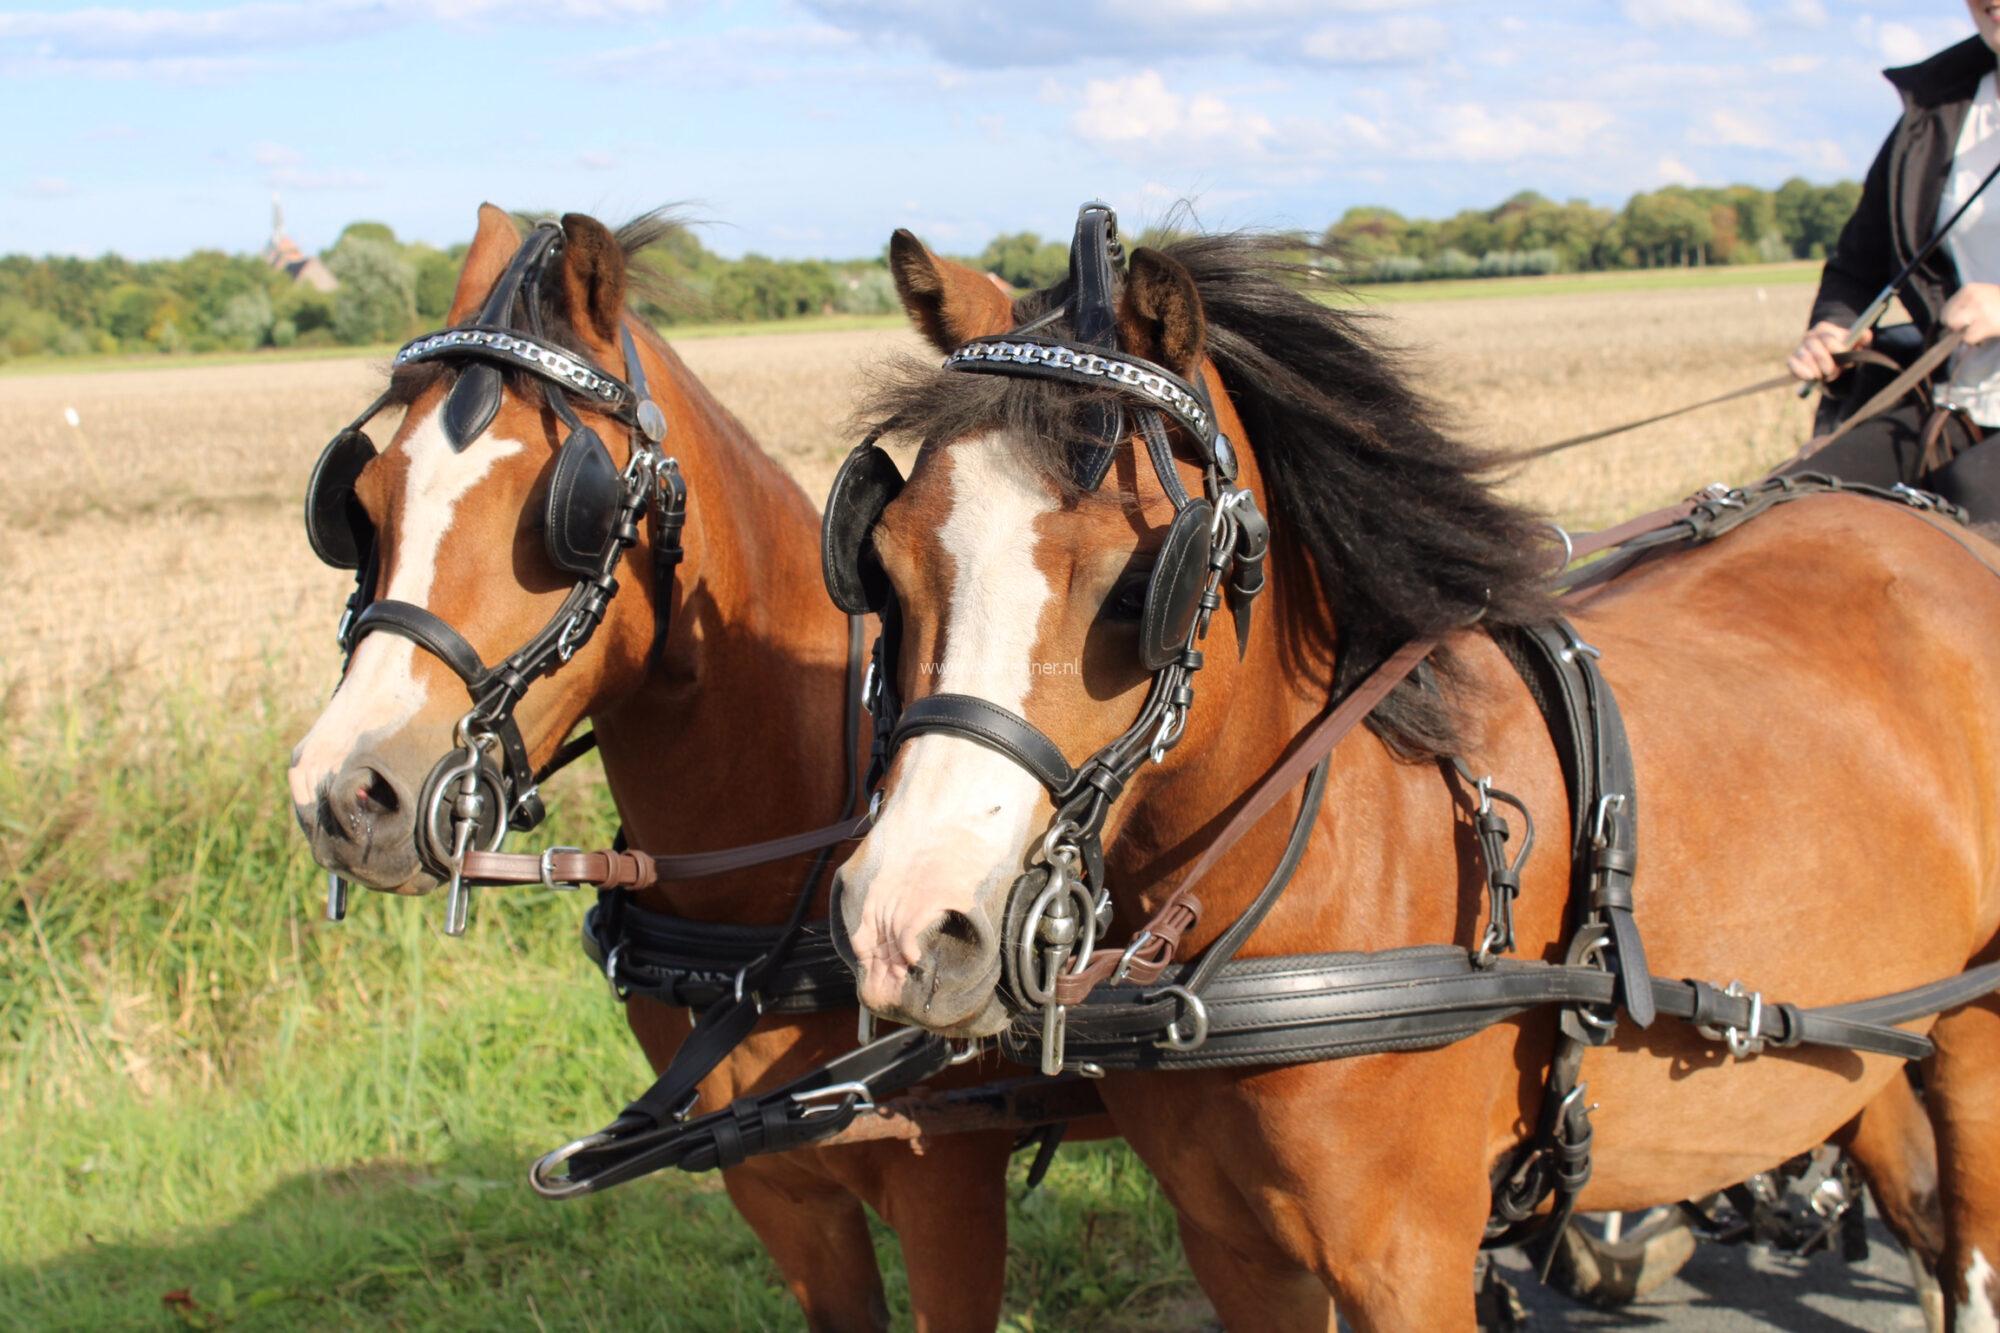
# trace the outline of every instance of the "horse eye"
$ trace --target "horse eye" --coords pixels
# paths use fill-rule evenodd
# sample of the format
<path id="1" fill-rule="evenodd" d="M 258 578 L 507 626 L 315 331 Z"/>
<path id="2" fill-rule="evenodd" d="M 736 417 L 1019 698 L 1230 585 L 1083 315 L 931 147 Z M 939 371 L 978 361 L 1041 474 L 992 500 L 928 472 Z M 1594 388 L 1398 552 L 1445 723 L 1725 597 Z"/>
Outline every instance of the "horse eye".
<path id="1" fill-rule="evenodd" d="M 1101 613 L 1105 620 L 1136 623 L 1142 619 L 1148 585 L 1149 571 L 1142 571 L 1135 576 L 1126 576 L 1116 585 L 1106 600 Z"/>

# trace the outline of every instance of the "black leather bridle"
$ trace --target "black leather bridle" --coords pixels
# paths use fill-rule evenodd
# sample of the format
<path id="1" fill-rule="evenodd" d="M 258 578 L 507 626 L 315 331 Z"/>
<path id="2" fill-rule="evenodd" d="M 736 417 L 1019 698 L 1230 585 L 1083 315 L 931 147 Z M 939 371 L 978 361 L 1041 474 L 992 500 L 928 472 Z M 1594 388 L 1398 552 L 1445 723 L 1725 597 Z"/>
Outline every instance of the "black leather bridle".
<path id="1" fill-rule="evenodd" d="M 1118 247 L 1115 215 L 1094 201 L 1080 210 L 1072 252 L 1068 303 L 1012 333 L 971 340 L 949 354 L 948 371 L 1045 379 L 1117 393 L 1123 404 L 1106 413 L 1095 438 L 1070 448 L 1070 476 L 1086 491 L 1099 487 L 1132 420 L 1175 514 L 1151 575 L 1140 626 L 1140 662 L 1153 676 L 1147 696 L 1132 725 L 1077 766 L 1030 720 L 985 698 L 941 691 L 901 704 L 894 693 L 900 616 L 885 578 L 860 565 L 866 529 L 902 481 L 871 435 L 845 463 L 828 503 L 827 581 L 835 602 L 851 612 L 878 610 L 883 622 L 869 704 L 890 751 L 916 734 L 945 733 L 971 740 L 1011 758 L 1050 792 L 1058 811 L 1010 892 L 1001 923 L 1002 993 L 1016 1010 L 1040 1011 L 1042 1019 L 1042 1070 L 1052 1074 L 1062 1068 L 1066 1008 L 1056 997 L 1056 983 L 1066 968 L 1081 969 L 1111 922 L 1112 904 L 1105 882 L 1102 832 L 1112 806 L 1145 762 L 1162 762 L 1184 732 L 1209 623 L 1227 593 L 1243 645 L 1254 598 L 1263 588 L 1270 530 L 1250 491 L 1236 487 L 1235 451 L 1219 430 L 1205 389 L 1153 362 L 1119 350 L 1114 299 Z M 1176 434 L 1204 468 L 1203 497 L 1191 497 L 1182 484 L 1173 454 Z M 1039 331 L 1067 311 L 1073 335 L 1057 339 Z M 833 913 L 836 944 L 848 947 L 837 906 Z"/>
<path id="2" fill-rule="evenodd" d="M 544 222 L 523 242 L 472 325 L 421 335 L 395 354 L 396 367 L 435 361 L 463 366 L 440 412 L 453 447 L 463 448 L 484 430 L 499 407 L 503 369 L 532 374 L 553 387 L 547 402 L 566 429 L 547 503 L 550 559 L 577 581 L 545 626 L 520 647 L 489 667 L 459 631 L 425 606 L 374 597 L 380 553 L 372 531 L 328 522 L 351 497 L 337 493 L 337 476 L 351 480 L 374 450 L 361 430 L 387 403 L 386 393 L 333 440 L 308 487 L 307 527 L 315 548 L 329 563 L 354 565 L 358 576 L 338 633 L 348 661 L 361 639 L 380 631 L 407 638 L 438 659 L 463 682 L 473 705 L 454 727 L 453 749 L 432 767 L 419 798 L 414 842 L 422 865 L 449 883 L 445 933 L 458 936 L 466 929 L 470 896 L 462 870 L 468 850 L 497 850 L 509 829 L 527 831 L 545 818 L 539 784 L 595 745 L 593 732 L 568 742 L 539 770 L 533 766 L 513 711 L 532 683 L 565 663 L 593 636 L 619 586 L 614 572 L 626 550 L 636 544 L 641 516 L 651 513 L 656 657 L 667 638 L 688 495 L 677 461 L 662 451 L 666 419 L 651 396 L 630 328 L 619 329 L 627 378 L 616 378 L 548 340 L 540 290 L 542 277 L 563 246 L 563 232 Z M 569 401 L 571 394 L 629 429 L 631 458 L 621 471 Z M 327 916 L 337 921 L 346 915 L 347 884 L 337 872 L 329 872 Z"/>

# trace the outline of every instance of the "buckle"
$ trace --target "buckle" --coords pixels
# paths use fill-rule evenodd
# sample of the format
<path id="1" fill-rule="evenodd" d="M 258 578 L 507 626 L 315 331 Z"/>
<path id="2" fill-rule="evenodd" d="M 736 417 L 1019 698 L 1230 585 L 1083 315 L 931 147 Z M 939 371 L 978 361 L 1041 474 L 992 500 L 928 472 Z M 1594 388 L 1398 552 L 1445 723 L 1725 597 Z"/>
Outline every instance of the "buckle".
<path id="1" fill-rule="evenodd" d="M 1767 1038 L 1762 1029 L 1764 1007 L 1761 992 L 1746 991 L 1740 980 L 1732 980 L 1721 993 L 1736 998 L 1749 998 L 1750 1012 L 1747 1026 L 1742 1028 L 1726 1025 L 1700 1024 L 1696 1029 L 1699 1034 L 1710 1041 L 1724 1041 L 1732 1059 L 1743 1060 L 1760 1053 L 1763 1049 Z"/>

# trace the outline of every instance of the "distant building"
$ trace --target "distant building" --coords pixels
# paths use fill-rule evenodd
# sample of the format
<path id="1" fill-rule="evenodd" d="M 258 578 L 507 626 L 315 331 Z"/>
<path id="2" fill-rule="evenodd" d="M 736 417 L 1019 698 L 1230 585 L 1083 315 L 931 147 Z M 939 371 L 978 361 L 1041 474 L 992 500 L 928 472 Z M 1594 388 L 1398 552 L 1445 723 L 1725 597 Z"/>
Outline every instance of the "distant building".
<path id="1" fill-rule="evenodd" d="M 338 285 L 338 280 L 318 258 L 305 254 L 285 231 L 281 204 L 275 193 L 272 202 L 272 234 L 261 256 L 270 267 L 284 271 L 296 282 L 305 284 L 321 292 L 332 292 Z"/>

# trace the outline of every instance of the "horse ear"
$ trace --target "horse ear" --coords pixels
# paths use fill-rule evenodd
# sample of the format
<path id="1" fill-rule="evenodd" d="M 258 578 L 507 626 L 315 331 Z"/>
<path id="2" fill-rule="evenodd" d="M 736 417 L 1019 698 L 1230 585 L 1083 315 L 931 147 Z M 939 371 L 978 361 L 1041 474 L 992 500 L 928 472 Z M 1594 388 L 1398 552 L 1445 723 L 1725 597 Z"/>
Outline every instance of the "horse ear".
<path id="1" fill-rule="evenodd" d="M 1205 337 L 1205 315 L 1193 278 L 1181 264 L 1156 249 L 1141 247 L 1131 253 L 1120 315 L 1121 329 L 1128 347 L 1185 376 L 1191 376 L 1202 357 Z"/>
<path id="2" fill-rule="evenodd" d="M 456 325 L 473 313 L 484 301 L 520 245 L 519 233 L 508 214 L 491 203 L 483 203 L 479 209 L 476 233 L 466 256 L 448 312 L 446 323 Z"/>
<path id="3" fill-rule="evenodd" d="M 952 352 L 972 338 L 1004 332 L 1014 325 L 1012 300 L 988 275 L 934 255 L 908 230 L 898 229 L 891 238 L 889 264 L 902 304 L 920 330 L 941 352 Z"/>
<path id="4" fill-rule="evenodd" d="M 564 311 L 580 333 L 615 349 L 624 309 L 627 281 L 624 251 L 612 232 L 602 222 L 586 215 L 571 213 L 561 218 L 565 241 L 562 257 L 561 289 Z"/>

